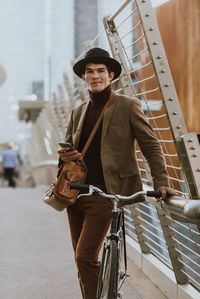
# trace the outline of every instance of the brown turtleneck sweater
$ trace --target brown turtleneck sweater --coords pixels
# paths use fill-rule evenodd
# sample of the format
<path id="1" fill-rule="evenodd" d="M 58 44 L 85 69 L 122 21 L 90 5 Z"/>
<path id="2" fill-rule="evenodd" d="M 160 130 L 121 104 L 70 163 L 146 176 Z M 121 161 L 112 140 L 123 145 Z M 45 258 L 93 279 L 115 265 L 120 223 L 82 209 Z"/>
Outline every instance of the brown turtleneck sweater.
<path id="1" fill-rule="evenodd" d="M 90 101 L 82 129 L 80 141 L 78 147 L 78 152 L 82 152 L 84 146 L 92 130 L 95 125 L 98 118 L 106 102 L 109 100 L 111 92 L 111 84 L 100 93 L 93 93 L 89 91 Z M 102 124 L 102 120 L 99 126 L 85 155 L 84 160 L 87 166 L 87 178 L 86 183 L 96 185 L 105 185 L 102 167 L 100 154 L 101 150 L 101 142 Z"/>

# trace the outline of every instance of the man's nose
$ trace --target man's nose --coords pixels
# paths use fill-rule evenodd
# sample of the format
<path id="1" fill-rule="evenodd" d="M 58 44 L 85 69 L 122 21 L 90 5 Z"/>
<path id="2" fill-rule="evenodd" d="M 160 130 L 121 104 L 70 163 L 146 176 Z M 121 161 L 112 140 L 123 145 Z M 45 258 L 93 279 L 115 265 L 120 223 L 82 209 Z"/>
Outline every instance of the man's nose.
<path id="1" fill-rule="evenodd" d="M 99 74 L 97 71 L 94 71 L 93 74 L 93 78 L 98 78 Z"/>

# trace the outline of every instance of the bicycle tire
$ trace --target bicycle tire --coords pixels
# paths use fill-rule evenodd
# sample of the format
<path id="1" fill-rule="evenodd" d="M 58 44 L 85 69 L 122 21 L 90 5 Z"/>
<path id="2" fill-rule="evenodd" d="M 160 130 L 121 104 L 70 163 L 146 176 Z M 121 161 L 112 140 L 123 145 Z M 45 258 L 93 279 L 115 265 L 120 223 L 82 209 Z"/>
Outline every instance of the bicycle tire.
<path id="1" fill-rule="evenodd" d="M 103 287 L 103 283 L 106 270 L 105 261 L 107 259 L 106 257 L 108 253 L 107 252 L 106 244 L 104 244 L 102 255 L 100 266 L 100 269 L 98 279 L 97 289 L 96 298 L 99 299 L 101 298 L 102 291 Z"/>
<path id="2" fill-rule="evenodd" d="M 111 257 L 110 272 L 109 283 L 108 294 L 108 298 L 106 299 L 117 299 L 118 295 L 118 268 L 119 264 L 118 257 L 118 241 L 113 239 L 112 241 L 111 239 Z"/>
<path id="3" fill-rule="evenodd" d="M 126 233 L 121 230 L 119 231 L 118 232 L 119 236 L 118 247 L 118 292 L 119 292 L 127 276 L 127 266 L 126 251 L 126 247 L 125 234 Z"/>
<path id="4" fill-rule="evenodd" d="M 101 265 L 99 275 L 97 290 L 97 299 L 117 299 L 118 285 L 118 244 L 117 240 L 109 240 L 109 245 L 104 246 L 102 257 Z"/>

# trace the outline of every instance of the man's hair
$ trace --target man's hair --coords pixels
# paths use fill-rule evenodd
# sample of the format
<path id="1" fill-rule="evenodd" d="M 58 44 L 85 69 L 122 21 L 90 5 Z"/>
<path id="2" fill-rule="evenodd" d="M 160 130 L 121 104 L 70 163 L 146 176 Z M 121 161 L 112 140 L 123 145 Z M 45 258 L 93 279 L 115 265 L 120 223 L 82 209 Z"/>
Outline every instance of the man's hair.
<path id="1" fill-rule="evenodd" d="M 108 65 L 106 65 L 109 75 L 112 71 L 113 72 L 110 66 Z"/>

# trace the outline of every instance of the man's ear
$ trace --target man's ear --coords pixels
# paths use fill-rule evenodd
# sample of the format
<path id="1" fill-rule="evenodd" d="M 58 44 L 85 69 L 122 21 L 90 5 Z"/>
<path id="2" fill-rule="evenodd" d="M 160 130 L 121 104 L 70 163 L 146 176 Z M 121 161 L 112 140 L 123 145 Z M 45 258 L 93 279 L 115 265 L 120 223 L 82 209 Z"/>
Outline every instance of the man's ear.
<path id="1" fill-rule="evenodd" d="M 112 81 L 114 77 L 114 72 L 110 72 L 109 75 L 110 80 Z"/>
<path id="2" fill-rule="evenodd" d="M 85 79 L 85 74 L 82 74 L 81 77 L 84 81 Z"/>

